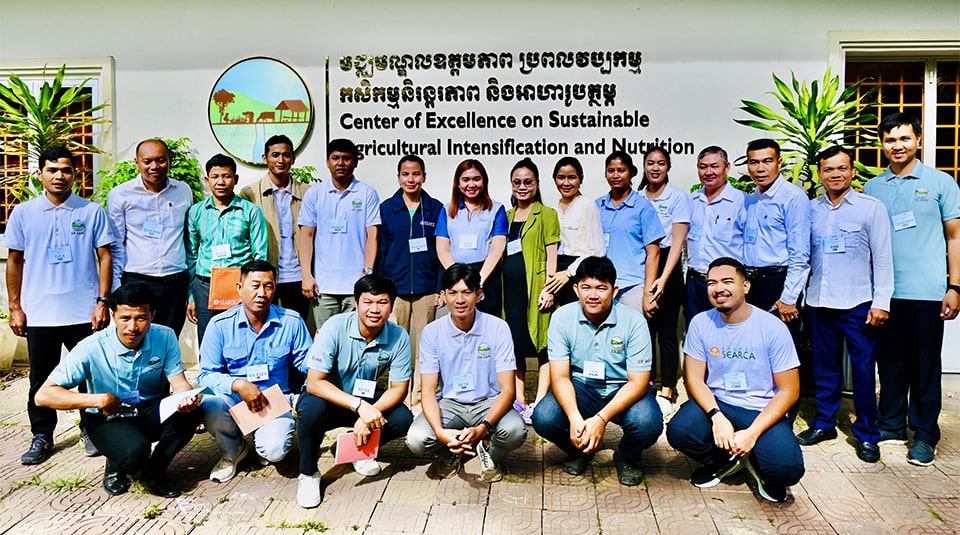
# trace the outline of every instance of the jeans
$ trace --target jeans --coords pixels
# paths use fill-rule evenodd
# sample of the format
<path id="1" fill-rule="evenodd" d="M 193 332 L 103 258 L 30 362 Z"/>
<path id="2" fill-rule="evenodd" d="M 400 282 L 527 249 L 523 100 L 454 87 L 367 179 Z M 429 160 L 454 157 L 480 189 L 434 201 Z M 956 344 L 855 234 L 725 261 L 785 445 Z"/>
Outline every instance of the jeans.
<path id="1" fill-rule="evenodd" d="M 239 395 L 235 393 L 231 395 L 204 396 L 201 403 L 204 424 L 215 440 L 223 459 L 235 460 L 244 437 L 228 410 L 237 403 L 244 403 Z M 259 456 L 272 463 L 280 462 L 287 454 L 291 448 L 295 427 L 295 423 L 292 414 L 288 412 L 256 429 L 253 433 L 255 448 Z M 288 400 L 293 403 L 293 394 L 287 394 Z"/>
<path id="2" fill-rule="evenodd" d="M 663 416 L 655 400 L 654 389 L 648 389 L 647 393 L 626 410 L 608 419 L 622 428 L 623 436 L 618 447 L 621 458 L 631 465 L 640 466 L 642 451 L 656 442 L 663 428 Z M 547 396 L 537 404 L 533 416 L 533 427 L 540 436 L 554 444 L 571 457 L 581 456 L 582 452 L 570 440 L 570 422 L 551 391 Z M 615 393 L 603 398 L 596 390 L 573 381 L 577 406 L 582 417 L 586 419 L 594 416 L 614 397 Z"/>
<path id="3" fill-rule="evenodd" d="M 521 446 L 526 439 L 527 429 L 520 415 L 511 407 L 495 425 L 490 440 L 490 455 L 497 464 L 511 451 Z M 462 429 L 479 425 L 487 414 L 495 398 L 490 398 L 474 403 L 463 403 L 450 399 L 440 399 L 441 423 L 444 429 Z M 422 413 L 416 419 L 407 434 L 406 445 L 416 456 L 447 449 L 447 445 L 439 442 L 432 428 Z"/>

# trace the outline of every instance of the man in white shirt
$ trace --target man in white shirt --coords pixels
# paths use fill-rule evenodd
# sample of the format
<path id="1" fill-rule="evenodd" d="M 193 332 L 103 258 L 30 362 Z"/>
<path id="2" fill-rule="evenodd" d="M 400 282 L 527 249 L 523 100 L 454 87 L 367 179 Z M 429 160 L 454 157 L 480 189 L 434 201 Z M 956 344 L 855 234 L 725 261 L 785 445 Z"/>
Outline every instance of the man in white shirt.
<path id="1" fill-rule="evenodd" d="M 857 441 L 856 453 L 862 461 L 873 463 L 880 459 L 879 436 L 877 421 L 875 349 L 879 326 L 887 320 L 891 297 L 894 289 L 891 232 L 884 207 L 878 199 L 854 191 L 851 186 L 855 171 L 852 152 L 842 146 L 831 146 L 818 155 L 818 167 L 825 194 L 812 201 L 811 271 L 806 300 L 813 344 L 813 371 L 815 383 L 817 412 L 809 428 L 796 436 L 800 445 L 811 445 L 837 437 L 836 414 L 841 404 L 842 362 L 844 339 L 851 359 L 853 378 L 853 393 L 856 416 L 853 431 Z"/>
<path id="2" fill-rule="evenodd" d="M 141 141 L 136 150 L 136 164 L 140 173 L 138 178 L 115 187 L 108 195 L 107 210 L 114 235 L 118 238 L 112 249 L 114 264 L 114 287 L 132 280 L 146 282 L 157 298 L 154 323 L 171 327 L 179 337 L 185 321 L 190 276 L 187 270 L 184 236 L 185 215 L 192 203 L 192 192 L 187 184 L 167 177 L 170 165 L 169 148 L 159 138 Z"/>

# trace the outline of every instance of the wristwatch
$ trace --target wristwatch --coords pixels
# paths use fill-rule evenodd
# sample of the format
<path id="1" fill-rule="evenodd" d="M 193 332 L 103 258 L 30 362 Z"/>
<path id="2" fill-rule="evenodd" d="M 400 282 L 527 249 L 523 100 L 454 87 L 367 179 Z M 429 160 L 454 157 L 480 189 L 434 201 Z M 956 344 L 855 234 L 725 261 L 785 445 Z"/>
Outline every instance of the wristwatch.
<path id="1" fill-rule="evenodd" d="M 719 408 L 718 407 L 714 407 L 714 408 L 707 412 L 706 415 L 708 419 L 708 420 L 712 420 L 713 416 L 720 412 Z"/>
<path id="2" fill-rule="evenodd" d="M 357 413 L 361 405 L 362 401 L 362 399 L 358 397 L 355 397 L 350 407 L 353 412 Z"/>
<path id="3" fill-rule="evenodd" d="M 948 284 L 948 291 L 951 290 L 952 290 L 960 294 L 960 285 L 952 284 Z"/>
<path id="4" fill-rule="evenodd" d="M 364 275 L 369 275 L 373 274 L 373 269 L 369 267 L 365 267 L 362 271 Z"/>
<path id="5" fill-rule="evenodd" d="M 106 297 L 98 296 L 96 299 L 96 303 L 105 303 L 107 302 L 107 298 Z"/>

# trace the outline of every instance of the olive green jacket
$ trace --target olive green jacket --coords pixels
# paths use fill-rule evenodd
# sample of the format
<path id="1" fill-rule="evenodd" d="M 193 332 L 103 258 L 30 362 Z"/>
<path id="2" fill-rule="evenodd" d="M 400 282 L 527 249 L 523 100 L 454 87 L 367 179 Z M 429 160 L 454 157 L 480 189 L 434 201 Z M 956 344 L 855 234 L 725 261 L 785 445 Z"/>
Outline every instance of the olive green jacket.
<path id="1" fill-rule="evenodd" d="M 547 346 L 547 334 L 551 312 L 540 312 L 538 308 L 538 297 L 546 281 L 546 245 L 558 244 L 560 240 L 560 226 L 557 212 L 552 208 L 544 206 L 541 202 L 535 202 L 530 213 L 520 232 L 521 246 L 525 269 L 527 292 L 527 321 L 532 341 L 538 352 Z M 515 206 L 507 211 L 508 222 L 512 224 L 516 210 Z"/>

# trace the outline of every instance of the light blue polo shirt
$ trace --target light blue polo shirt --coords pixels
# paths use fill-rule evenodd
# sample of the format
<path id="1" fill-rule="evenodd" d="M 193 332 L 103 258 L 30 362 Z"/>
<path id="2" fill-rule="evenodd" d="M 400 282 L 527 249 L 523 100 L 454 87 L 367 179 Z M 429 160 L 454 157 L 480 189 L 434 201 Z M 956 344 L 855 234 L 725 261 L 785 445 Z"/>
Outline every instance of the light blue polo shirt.
<path id="1" fill-rule="evenodd" d="M 946 293 L 946 243 L 943 230 L 943 222 L 960 217 L 960 189 L 955 181 L 947 174 L 924 165 L 918 161 L 913 171 L 907 177 L 900 177 L 892 173 L 889 167 L 880 175 L 868 181 L 863 192 L 881 200 L 889 215 L 891 223 L 894 272 L 894 289 L 893 298 L 914 300 L 941 301 Z"/>
<path id="2" fill-rule="evenodd" d="M 364 268 L 364 253 L 366 242 L 366 228 L 380 224 L 379 197 L 374 189 L 354 178 L 348 188 L 341 193 L 335 186 L 332 179 L 309 189 L 302 200 L 298 221 L 299 226 L 315 228 L 313 263 L 313 274 L 321 294 L 352 295 L 354 283 L 361 275 Z"/>
<path id="3" fill-rule="evenodd" d="M 85 381 L 89 393 L 101 394 L 110 393 L 122 397 L 123 393 L 138 392 L 140 401 L 144 402 L 167 397 L 170 388 L 163 379 L 175 376 L 183 372 L 179 343 L 173 330 L 163 325 L 151 324 L 139 350 L 128 349 L 118 340 L 116 328 L 112 326 L 97 332 L 81 341 L 58 365 L 50 375 L 48 381 L 68 389 L 74 388 Z M 87 412 L 96 413 L 98 409 L 88 407 Z"/>
<path id="4" fill-rule="evenodd" d="M 419 361 L 421 374 L 440 374 L 441 388 L 440 399 L 451 399 L 463 403 L 474 403 L 495 397 L 501 393 L 497 373 L 516 370 L 516 360 L 511 333 L 506 322 L 494 316 L 477 311 L 474 323 L 469 332 L 461 331 L 453 322 L 449 315 L 430 323 L 425 326 L 420 338 Z"/>
<path id="5" fill-rule="evenodd" d="M 649 329 L 643 314 L 615 300 L 608 316 L 598 328 L 586 317 L 579 302 L 570 303 L 561 307 L 552 316 L 548 332 L 548 358 L 552 361 L 569 361 L 572 381 L 597 391 L 604 397 L 612 395 L 627 383 L 628 372 L 650 372 L 652 362 L 652 353 Z M 603 371 L 602 378 L 592 368 L 587 362 L 602 362 Z"/>
<path id="6" fill-rule="evenodd" d="M 411 374 L 411 357 L 409 337 L 406 331 L 395 323 L 388 321 L 378 336 L 369 345 L 359 331 L 358 315 L 355 311 L 335 315 L 323 324 L 307 356 L 307 366 L 311 369 L 328 374 L 327 380 L 348 394 L 353 394 L 356 379 L 376 381 L 389 367 L 389 379 L 392 383 L 409 381 Z"/>
<path id="7" fill-rule="evenodd" d="M 216 394 L 233 395 L 232 384 L 237 379 L 246 379 L 263 390 L 277 384 L 285 394 L 290 392 L 288 384 L 289 362 L 302 371 L 307 371 L 304 362 L 312 343 L 309 331 L 302 318 L 294 311 L 271 305 L 265 323 L 258 334 L 251 326 L 243 305 L 239 304 L 213 318 L 208 326 L 200 347 L 200 371 L 197 379 L 198 385 L 211 387 Z M 262 377 L 262 368 L 266 364 L 267 377 Z"/>
<path id="8" fill-rule="evenodd" d="M 726 324 L 714 308 L 696 315 L 690 323 L 684 345 L 684 353 L 695 359 L 705 362 L 707 367 L 705 381 L 716 398 L 728 404 L 759 411 L 764 408 L 778 391 L 773 375 L 799 366 L 799 361 L 788 327 L 776 316 L 749 305 L 753 309 L 747 320 L 736 324 Z"/>
<path id="9" fill-rule="evenodd" d="M 450 253 L 456 263 L 470 263 L 483 262 L 490 250 L 490 242 L 494 236 L 508 236 L 508 224 L 504 205 L 494 200 L 491 210 L 477 211 L 471 214 L 461 202 L 456 218 L 450 219 L 449 214 L 449 204 L 445 204 L 438 219 L 435 236 L 448 238 L 450 242 Z"/>
<path id="10" fill-rule="evenodd" d="M 649 202 L 633 190 L 629 195 L 620 205 L 615 207 L 611 201 L 609 193 L 597 199 L 596 203 L 599 209 L 606 246 L 606 255 L 615 265 L 618 277 L 616 284 L 624 291 L 634 286 L 644 284 L 645 278 L 646 246 L 666 236 L 658 215 Z"/>
<path id="11" fill-rule="evenodd" d="M 667 248 L 672 246 L 673 223 L 691 223 L 691 205 L 688 196 L 667 182 L 660 196 L 654 199 L 646 198 L 646 188 L 640 191 L 641 197 L 647 199 L 658 215 L 665 235 L 660 244 L 660 248 Z M 683 247 L 682 243 L 677 246 Z"/>
<path id="12" fill-rule="evenodd" d="M 21 305 L 30 327 L 89 324 L 99 291 L 99 274 L 95 252 L 97 248 L 111 245 L 115 240 L 104 211 L 97 205 L 72 193 L 65 202 L 56 207 L 44 194 L 14 207 L 7 224 L 3 246 L 13 250 L 22 251 L 24 260 L 21 293 Z"/>

